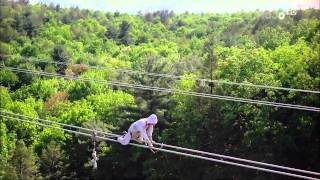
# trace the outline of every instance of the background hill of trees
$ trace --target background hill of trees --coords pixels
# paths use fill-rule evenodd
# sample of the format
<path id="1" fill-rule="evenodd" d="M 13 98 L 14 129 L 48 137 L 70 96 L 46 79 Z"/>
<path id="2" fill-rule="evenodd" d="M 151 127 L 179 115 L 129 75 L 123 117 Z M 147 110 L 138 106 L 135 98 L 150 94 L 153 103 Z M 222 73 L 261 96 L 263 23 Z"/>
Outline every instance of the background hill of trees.
<path id="1" fill-rule="evenodd" d="M 278 18 L 278 11 L 266 12 L 257 11 L 226 14 L 196 14 L 190 13 L 176 14 L 170 11 L 161 11 L 134 15 L 96 11 L 74 8 L 62 8 L 58 5 L 31 5 L 26 1 L 14 1 L 0 0 L 0 56 L 2 65 L 27 69 L 102 80 L 115 81 L 246 98 L 319 107 L 319 95 L 315 94 L 219 84 L 206 84 L 202 86 L 197 82 L 186 77 L 199 77 L 237 82 L 305 89 L 320 90 L 320 63 L 319 59 L 320 47 L 320 11 L 315 9 L 299 10 L 295 16 L 287 16 L 282 20 Z M 118 133 L 126 130 L 131 122 L 155 112 L 160 120 L 154 134 L 154 139 L 159 142 L 234 156 L 320 172 L 319 141 L 319 113 L 235 102 L 225 101 L 126 88 L 112 87 L 93 82 L 86 82 L 12 72 L 6 69 L 0 69 L 0 108 L 10 112 L 86 127 L 96 127 Z M 98 144 L 98 169 L 94 171 L 90 165 L 92 143 L 90 138 L 77 136 L 52 129 L 39 127 L 33 124 L 23 123 L 0 117 L 0 179 L 120 179 L 260 179 L 286 179 L 276 175 L 162 153 L 152 154 L 148 150 L 101 141 Z M 173 79 L 120 72 L 117 68 L 180 75 L 187 78 Z M 27 61 L 31 59 L 40 59 L 50 62 L 72 63 L 77 65 L 58 65 L 51 63 Z M 96 65 L 108 68 L 101 70 L 91 68 L 87 65 Z"/>

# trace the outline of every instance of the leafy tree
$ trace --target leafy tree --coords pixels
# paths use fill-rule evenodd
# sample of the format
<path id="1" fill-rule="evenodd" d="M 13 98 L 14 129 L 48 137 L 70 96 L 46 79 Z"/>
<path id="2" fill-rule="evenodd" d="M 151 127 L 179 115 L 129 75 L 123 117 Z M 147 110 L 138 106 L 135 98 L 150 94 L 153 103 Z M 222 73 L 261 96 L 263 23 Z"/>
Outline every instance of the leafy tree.
<path id="1" fill-rule="evenodd" d="M 107 29 L 106 36 L 107 38 L 116 40 L 117 38 L 117 36 L 118 32 L 116 28 L 112 26 L 109 26 Z"/>
<path id="2" fill-rule="evenodd" d="M 120 31 L 118 36 L 120 43 L 125 44 L 123 45 L 127 45 L 131 44 L 132 40 L 132 39 L 129 33 L 131 26 L 129 22 L 127 21 L 123 21 L 120 26 Z"/>
<path id="3" fill-rule="evenodd" d="M 11 54 L 12 49 L 10 45 L 10 44 L 0 41 L 0 58 L 3 59 L 4 59 L 4 56 L 10 54 Z"/>
<path id="4" fill-rule="evenodd" d="M 32 94 L 33 97 L 38 98 L 44 100 L 45 100 L 53 94 L 57 92 L 60 84 L 58 79 L 50 79 L 46 80 L 38 80 L 32 83 L 30 86 L 28 91 Z"/>
<path id="5" fill-rule="evenodd" d="M 15 74 L 17 75 L 19 79 L 21 84 L 29 84 L 34 80 L 38 79 L 39 77 L 38 75 L 29 73 L 19 72 Z M 28 62 L 24 63 L 22 63 L 18 65 L 18 68 L 26 69 L 32 71 L 37 71 L 34 65 Z"/>
<path id="6" fill-rule="evenodd" d="M 54 48 L 52 55 L 53 60 L 58 63 L 62 63 L 62 64 L 58 64 L 57 67 L 58 67 L 57 71 L 60 73 L 64 73 L 65 68 L 66 70 L 67 65 L 63 64 L 63 63 L 67 63 L 71 60 L 69 60 L 69 55 L 67 51 L 65 49 L 63 45 L 56 45 Z"/>
<path id="7" fill-rule="evenodd" d="M 6 180 L 18 179 L 17 173 L 16 173 L 14 168 L 13 167 L 13 166 L 8 163 L 2 163 L 2 166 L 0 166 L 0 177 L 1 179 Z"/>
<path id="8" fill-rule="evenodd" d="M 151 13 L 148 12 L 144 14 L 144 20 L 147 22 L 151 22 L 153 18 L 153 17 L 152 13 Z"/>
<path id="9" fill-rule="evenodd" d="M 8 159 L 9 153 L 8 143 L 9 140 L 7 136 L 7 131 L 6 124 L 1 122 L 0 125 L 0 146 L 1 144 L 0 149 L 0 156 L 1 158 L 0 163 L 2 164 L 6 164 L 6 160 Z"/>
<path id="10" fill-rule="evenodd" d="M 288 164 L 297 168 L 318 171 L 319 114 L 285 108 L 281 108 L 168 93 L 113 86 L 111 90 L 102 80 L 142 85 L 251 99 L 318 107 L 320 97 L 316 94 L 243 86 L 237 86 L 224 83 L 203 83 L 188 78 L 204 77 L 208 79 L 304 89 L 319 91 L 319 68 L 320 36 L 319 9 L 298 10 L 296 16 L 287 16 L 281 21 L 277 16 L 280 11 L 264 11 L 225 13 L 191 13 L 187 12 L 178 14 L 165 10 L 133 15 L 118 12 L 114 13 L 75 8 L 63 8 L 56 4 L 29 4 L 27 0 L 15 1 L 0 0 L 0 59 L 4 65 L 17 68 L 64 74 L 69 76 L 90 79 L 86 81 L 53 79 L 30 73 L 14 72 L 4 69 L 0 69 L 0 107 L 8 111 L 36 118 L 40 118 L 114 132 L 126 130 L 134 120 L 156 113 L 160 119 L 153 134 L 156 141 L 222 154 L 231 154 L 235 156 L 276 164 Z M 17 163 L 13 164 L 13 156 L 17 157 L 16 141 L 23 140 L 31 153 L 32 148 L 40 157 L 40 173 L 35 175 L 32 170 L 25 178 L 42 179 L 41 175 L 48 179 L 204 179 L 277 179 L 278 176 L 246 170 L 199 160 L 181 157 L 164 153 L 152 154 L 148 150 L 99 141 L 97 148 L 99 158 L 97 170 L 93 170 L 89 163 L 91 157 L 92 143 L 90 139 L 81 135 L 71 135 L 55 129 L 41 128 L 33 124 L 0 117 L 0 179 L 17 179 L 22 176 L 17 170 Z M 150 76 L 140 73 L 135 74 L 131 70 L 182 76 L 181 78 L 169 78 Z M 61 63 L 80 63 L 75 65 L 68 65 L 28 61 L 36 58 Z M 92 69 L 88 65 L 103 66 L 107 69 Z"/>
<path id="11" fill-rule="evenodd" d="M 39 54 L 39 50 L 33 45 L 28 45 L 24 47 L 21 52 L 21 55 L 29 57 L 34 57 L 38 55 Z"/>
<path id="12" fill-rule="evenodd" d="M 87 98 L 90 103 L 91 103 L 93 107 L 95 112 L 97 112 L 97 118 L 108 124 L 113 124 L 111 125 L 117 126 L 123 121 L 123 117 L 128 116 L 131 112 L 129 111 L 125 114 L 125 109 L 129 108 L 133 108 L 135 104 L 134 99 L 134 97 L 130 95 L 120 91 L 118 92 L 114 92 L 110 90 L 107 93 L 95 95 L 92 95 Z"/>
<path id="13" fill-rule="evenodd" d="M 23 28 L 27 34 L 28 37 L 31 38 L 35 36 L 38 32 L 38 28 L 42 22 L 42 17 L 41 19 L 40 14 L 36 14 L 38 13 L 32 11 L 32 9 L 30 9 L 29 10 L 28 5 L 23 15 L 23 20 L 24 18 L 23 24 Z"/>
<path id="14" fill-rule="evenodd" d="M 7 108 L 12 104 L 12 100 L 9 93 L 8 89 L 2 86 L 0 86 L 0 101 L 1 99 L 0 108 L 8 109 Z"/>
<path id="15" fill-rule="evenodd" d="M 88 71 L 79 76 L 81 77 L 79 78 L 88 79 L 85 81 L 79 80 L 71 83 L 68 88 L 68 92 L 71 100 L 78 100 L 86 97 L 91 94 L 97 94 L 102 92 L 106 90 L 106 86 L 107 84 L 97 82 L 93 82 L 91 81 L 101 80 L 105 80 L 106 74 L 105 72 L 97 70 L 91 70 L 93 71 Z"/>
<path id="16" fill-rule="evenodd" d="M 35 124 L 31 124 L 26 122 L 16 121 L 9 119 L 7 120 L 9 121 L 5 121 L 6 124 L 9 131 L 9 132 L 13 132 L 17 135 L 17 139 L 24 139 L 25 143 L 29 145 L 33 144 L 36 140 L 37 129 Z M 28 116 L 30 117 L 34 117 L 34 118 L 38 117 L 38 113 L 41 114 L 43 105 L 42 101 L 37 101 L 36 102 L 34 98 L 27 98 L 22 102 L 18 101 L 14 101 L 8 108 L 9 113 L 10 112 Z"/>
<path id="17" fill-rule="evenodd" d="M 75 101 L 67 111 L 64 111 L 59 115 L 57 117 L 58 120 L 68 124 L 77 125 L 81 125 L 85 122 L 91 121 L 91 120 L 95 119 L 96 115 L 96 114 L 93 110 L 92 106 L 85 100 L 83 99 L 84 100 L 76 101 Z"/>
<path id="18" fill-rule="evenodd" d="M 213 80 L 213 72 L 216 65 L 217 59 L 216 55 L 215 54 L 214 48 L 215 44 L 215 40 L 213 36 L 209 37 L 207 41 L 204 45 L 203 49 L 205 58 L 204 67 L 203 69 L 206 69 L 206 72 L 202 74 L 206 74 L 209 75 L 211 80 Z M 213 93 L 213 89 L 212 84 L 208 84 L 210 85 L 210 91 L 211 95 Z"/>
<path id="19" fill-rule="evenodd" d="M 47 111 L 49 111 L 59 104 L 60 103 L 64 101 L 67 101 L 68 95 L 67 93 L 63 92 L 58 92 L 54 94 L 51 97 L 47 98 L 47 99 L 44 105 L 44 109 Z"/>
<path id="20" fill-rule="evenodd" d="M 36 164 L 36 157 L 33 152 L 31 148 L 25 146 L 24 142 L 21 140 L 20 139 L 17 143 L 16 148 L 13 153 L 12 159 L 11 161 L 15 169 L 18 179 L 31 179 L 35 178 L 38 171 L 38 168 Z"/>
<path id="21" fill-rule="evenodd" d="M 262 46 L 267 49 L 274 49 L 279 46 L 281 45 L 288 44 L 290 41 L 291 37 L 290 33 L 287 32 L 278 27 L 276 28 L 268 27 L 258 32 L 256 36 L 257 38 L 257 42 Z"/>
<path id="22" fill-rule="evenodd" d="M 55 141 L 51 141 L 48 145 L 42 152 L 41 156 L 40 157 L 40 169 L 43 175 L 46 179 L 61 179 L 64 177 L 63 172 L 66 167 L 65 158 L 64 152 L 63 151 L 59 145 Z"/>

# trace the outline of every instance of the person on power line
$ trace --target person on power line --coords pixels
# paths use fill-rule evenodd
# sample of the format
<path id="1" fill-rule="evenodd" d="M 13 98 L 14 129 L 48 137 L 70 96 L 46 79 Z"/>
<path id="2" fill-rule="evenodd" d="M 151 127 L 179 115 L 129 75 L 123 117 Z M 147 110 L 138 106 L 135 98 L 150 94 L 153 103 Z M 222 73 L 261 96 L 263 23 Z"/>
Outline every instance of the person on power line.
<path id="1" fill-rule="evenodd" d="M 131 124 L 129 128 L 127 133 L 122 136 L 118 137 L 118 143 L 119 141 L 122 145 L 126 145 L 129 144 L 130 140 L 135 140 L 141 143 L 145 142 L 149 147 L 152 152 L 153 143 L 155 143 L 152 138 L 153 129 L 156 124 L 157 124 L 158 120 L 156 115 L 154 114 L 153 114 L 149 116 L 149 117 L 138 120 Z"/>

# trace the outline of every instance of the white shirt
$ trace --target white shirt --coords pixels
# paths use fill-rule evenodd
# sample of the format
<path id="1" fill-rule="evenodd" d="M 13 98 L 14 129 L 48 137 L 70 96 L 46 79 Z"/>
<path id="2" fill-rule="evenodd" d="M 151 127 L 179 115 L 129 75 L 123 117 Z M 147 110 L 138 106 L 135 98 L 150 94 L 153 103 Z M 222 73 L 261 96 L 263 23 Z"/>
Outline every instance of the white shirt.
<path id="1" fill-rule="evenodd" d="M 139 133 L 142 138 L 143 138 L 145 142 L 149 144 L 150 142 L 152 145 L 152 137 L 153 129 L 153 125 L 149 126 L 147 126 L 147 119 L 145 118 L 143 119 L 141 119 L 131 124 L 131 125 L 128 130 L 130 132 L 128 133 L 134 134 Z"/>

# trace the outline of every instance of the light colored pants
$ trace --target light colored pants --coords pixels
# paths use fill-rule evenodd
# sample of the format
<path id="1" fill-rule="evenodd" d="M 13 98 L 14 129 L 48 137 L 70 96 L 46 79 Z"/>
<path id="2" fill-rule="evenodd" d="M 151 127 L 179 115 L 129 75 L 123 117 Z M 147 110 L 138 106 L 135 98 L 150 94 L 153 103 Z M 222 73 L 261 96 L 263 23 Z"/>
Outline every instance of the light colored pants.
<path id="1" fill-rule="evenodd" d="M 123 145 L 128 145 L 131 139 L 133 139 L 139 142 L 139 143 L 143 143 L 144 139 L 143 138 L 140 134 L 139 132 L 133 133 L 131 137 L 131 133 L 129 132 L 124 135 L 119 137 L 118 138 L 118 142 L 119 142 Z"/>

